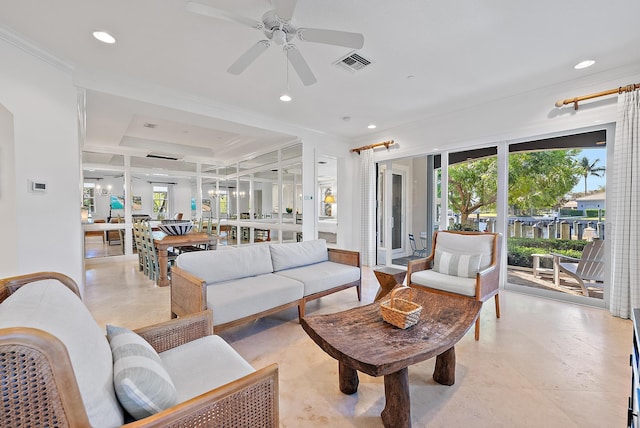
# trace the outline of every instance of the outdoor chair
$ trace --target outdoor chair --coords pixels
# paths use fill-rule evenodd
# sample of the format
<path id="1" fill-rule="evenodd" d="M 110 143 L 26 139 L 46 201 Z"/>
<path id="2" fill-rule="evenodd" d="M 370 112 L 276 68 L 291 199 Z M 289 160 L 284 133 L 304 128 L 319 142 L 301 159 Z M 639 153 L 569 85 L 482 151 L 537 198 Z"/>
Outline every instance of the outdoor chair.
<path id="1" fill-rule="evenodd" d="M 494 296 L 496 317 L 500 318 L 499 294 L 500 254 L 500 234 L 462 231 L 435 231 L 432 242 L 432 252 L 430 257 L 409 261 L 407 269 L 407 285 L 421 290 L 484 302 Z M 479 340 L 480 328 L 480 314 L 475 323 L 475 340 Z"/>
<path id="2" fill-rule="evenodd" d="M 425 248 L 418 248 L 414 235 L 410 233 L 409 236 L 410 245 L 412 250 L 412 256 L 423 257 L 425 257 L 427 249 Z"/>
<path id="3" fill-rule="evenodd" d="M 559 273 L 561 272 L 565 273 L 577 281 L 580 286 L 584 296 L 589 296 L 588 289 L 586 288 L 585 281 L 604 282 L 604 241 L 597 239 L 588 243 L 584 248 L 580 258 L 576 258 L 556 253 L 552 253 L 554 266 L 554 282 L 556 286 L 560 286 Z M 562 262 L 566 260 L 571 262 Z"/>

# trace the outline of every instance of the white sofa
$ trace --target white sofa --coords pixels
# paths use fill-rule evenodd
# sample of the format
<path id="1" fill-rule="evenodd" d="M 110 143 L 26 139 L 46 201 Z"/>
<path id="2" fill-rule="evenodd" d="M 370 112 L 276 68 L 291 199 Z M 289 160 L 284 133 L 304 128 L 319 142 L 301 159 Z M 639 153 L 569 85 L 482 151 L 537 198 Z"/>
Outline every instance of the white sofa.
<path id="1" fill-rule="evenodd" d="M 231 249 L 185 253 L 180 255 L 171 271 L 171 310 L 173 316 L 181 316 L 207 309 L 213 310 L 214 327 L 216 331 L 244 323 L 293 306 L 298 306 L 299 318 L 304 316 L 306 302 L 350 287 L 356 287 L 359 301 L 361 297 L 361 273 L 359 252 L 335 249 L 328 249 L 323 239 L 297 243 L 277 244 L 260 244 Z"/>
<path id="2" fill-rule="evenodd" d="M 27 426 L 118 427 L 129 421 L 128 426 L 194 426 L 206 419 L 213 426 L 278 426 L 278 369 L 276 364 L 256 371 L 220 337 L 212 334 L 212 320 L 210 310 L 135 331 L 108 326 L 109 340 L 81 301 L 76 284 L 63 274 L 44 272 L 0 280 L 0 378 L 3 382 L 0 426 Z M 167 393 L 157 393 L 159 382 L 168 387 Z M 138 421 L 130 421 L 138 411 Z M 112 335 L 115 329 L 122 336 Z M 133 391 L 132 397 L 125 394 Z"/>

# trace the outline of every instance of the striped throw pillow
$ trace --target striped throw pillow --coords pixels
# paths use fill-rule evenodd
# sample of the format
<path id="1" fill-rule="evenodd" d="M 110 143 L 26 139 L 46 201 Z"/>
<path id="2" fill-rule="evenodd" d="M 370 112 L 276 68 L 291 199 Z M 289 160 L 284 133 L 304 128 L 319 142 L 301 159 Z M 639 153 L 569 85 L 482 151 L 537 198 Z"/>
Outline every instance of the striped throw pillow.
<path id="1" fill-rule="evenodd" d="M 114 388 L 120 404 L 136 419 L 142 419 L 177 404 L 176 389 L 169 375 L 163 366 L 160 357 L 150 344 L 137 334 L 130 330 L 122 327 L 107 325 L 107 336 L 111 347 L 114 364 Z"/>
<path id="2" fill-rule="evenodd" d="M 480 254 L 456 254 L 437 249 L 436 248 L 434 260 L 433 270 L 443 274 L 468 278 L 474 278 L 479 271 L 479 267 L 482 255 Z"/>

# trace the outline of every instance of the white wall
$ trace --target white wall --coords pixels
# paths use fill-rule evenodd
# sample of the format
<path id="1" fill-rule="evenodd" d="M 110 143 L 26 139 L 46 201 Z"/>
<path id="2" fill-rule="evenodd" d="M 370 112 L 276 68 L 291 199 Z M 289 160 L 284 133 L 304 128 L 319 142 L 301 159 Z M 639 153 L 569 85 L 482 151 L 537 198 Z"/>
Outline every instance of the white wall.
<path id="1" fill-rule="evenodd" d="M 173 210 L 169 213 L 169 218 L 173 218 L 176 213 L 182 213 L 184 220 L 191 220 L 191 200 L 192 196 L 190 179 L 181 179 L 174 182 L 177 182 L 173 187 Z"/>
<path id="2" fill-rule="evenodd" d="M 2 252 L 9 251 L 14 252 L 12 265 L 0 264 L 0 275 L 7 276 L 38 271 L 59 271 L 70 276 L 83 288 L 82 237 L 80 216 L 81 194 L 78 135 L 76 111 L 76 92 L 69 70 L 49 59 L 37 58 L 5 40 L 0 40 L 0 56 L 2 63 L 0 70 L 0 103 L 13 115 L 14 155 L 13 160 L 15 168 L 7 183 L 3 183 L 0 191 L 7 186 L 12 186 L 15 192 L 8 191 L 2 195 L 3 208 L 0 212 L 0 220 L 5 226 L 14 228 L 16 233 L 3 234 Z M 48 184 L 47 193 L 33 193 L 28 191 L 28 180 L 42 180 Z"/>
<path id="3" fill-rule="evenodd" d="M 4 228 L 3 233 L 3 240 L 12 243 L 16 243 L 18 239 L 17 228 L 13 227 L 17 222 L 17 212 L 15 208 L 16 200 L 16 191 L 15 180 L 16 176 L 13 123 L 13 116 L 7 109 L 0 105 L 0 219 L 3 224 L 13 226 Z M 0 248 L 0 274 L 13 272 L 14 268 L 18 265 L 18 257 L 12 245 L 2 245 Z"/>

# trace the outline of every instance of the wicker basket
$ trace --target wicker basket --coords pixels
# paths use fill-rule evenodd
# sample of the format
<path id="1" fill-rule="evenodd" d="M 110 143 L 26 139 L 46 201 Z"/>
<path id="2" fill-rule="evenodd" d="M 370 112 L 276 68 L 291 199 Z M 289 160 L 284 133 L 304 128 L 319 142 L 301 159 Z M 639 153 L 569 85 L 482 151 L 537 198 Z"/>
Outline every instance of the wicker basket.
<path id="1" fill-rule="evenodd" d="M 394 288 L 390 294 L 390 299 L 380 302 L 380 310 L 383 320 L 399 328 L 404 329 L 414 325 L 418 322 L 423 307 L 411 301 L 396 297 L 397 292 L 410 291 L 412 296 L 414 291 L 414 290 L 406 286 Z"/>

